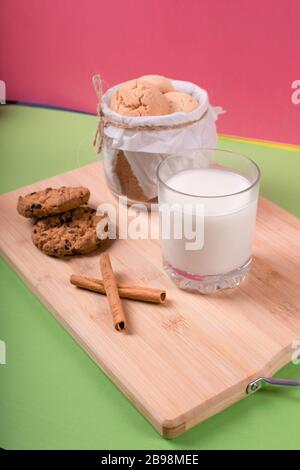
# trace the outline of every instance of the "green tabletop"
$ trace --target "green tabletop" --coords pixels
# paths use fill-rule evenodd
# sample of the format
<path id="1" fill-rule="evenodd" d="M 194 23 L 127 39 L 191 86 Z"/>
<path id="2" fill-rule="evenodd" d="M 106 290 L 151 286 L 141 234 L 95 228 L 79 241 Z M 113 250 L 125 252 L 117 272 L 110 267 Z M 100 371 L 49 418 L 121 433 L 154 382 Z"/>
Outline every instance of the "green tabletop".
<path id="1" fill-rule="evenodd" d="M 168 450 L 187 449 L 300 449 L 300 396 L 298 390 L 264 390 L 236 404 L 172 441 L 164 440 L 90 359 L 4 261 L 0 260 L 0 339 L 6 343 L 6 365 L 0 365 L 0 447 L 15 449 L 160 449 Z M 91 144 L 94 133 L 96 121 L 95 117 L 78 113 L 26 107 L 5 105 L 0 107 L 0 193 L 6 192 L 38 180 L 96 161 L 97 157 Z M 258 163 L 262 172 L 262 194 L 296 215 L 300 217 L 300 148 L 245 142 L 220 136 L 219 146 L 248 155 Z M 289 364 L 276 375 L 292 379 L 300 379 L 300 365 Z"/>

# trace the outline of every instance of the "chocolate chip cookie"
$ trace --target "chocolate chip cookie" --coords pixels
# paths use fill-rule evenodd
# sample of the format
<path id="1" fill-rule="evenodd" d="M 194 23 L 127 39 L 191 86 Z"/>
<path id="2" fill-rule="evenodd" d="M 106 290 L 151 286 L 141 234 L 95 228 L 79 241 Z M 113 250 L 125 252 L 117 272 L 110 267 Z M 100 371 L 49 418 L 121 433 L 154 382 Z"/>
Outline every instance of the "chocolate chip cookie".
<path id="1" fill-rule="evenodd" d="M 96 210 L 89 207 L 79 207 L 63 214 L 59 214 L 47 217 L 37 221 L 33 226 L 32 237 L 33 243 L 42 251 L 49 256 L 60 257 L 81 254 L 86 254 L 91 252 L 98 248 L 104 242 L 99 237 L 99 228 L 97 237 L 96 228 L 97 224 L 105 217 L 107 219 L 106 215 L 100 216 L 96 216 Z M 105 239 L 105 232 L 107 229 L 107 224 L 103 224 L 103 239 Z"/>
<path id="2" fill-rule="evenodd" d="M 36 192 L 33 192 L 25 196 L 20 196 L 18 200 L 17 209 L 20 215 L 29 218 L 41 218 L 65 212 L 76 208 L 88 202 L 90 195 L 89 189 L 82 187 L 67 187 L 63 186 L 59 188 L 48 188 L 44 190 Z"/>

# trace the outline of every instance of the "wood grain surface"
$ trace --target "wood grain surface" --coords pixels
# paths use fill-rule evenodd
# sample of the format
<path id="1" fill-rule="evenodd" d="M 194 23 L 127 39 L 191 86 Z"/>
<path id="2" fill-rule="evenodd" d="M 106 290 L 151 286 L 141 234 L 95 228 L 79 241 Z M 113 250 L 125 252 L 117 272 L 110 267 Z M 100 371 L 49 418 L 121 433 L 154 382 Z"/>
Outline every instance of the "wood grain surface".
<path id="1" fill-rule="evenodd" d="M 176 436 L 246 396 L 246 388 L 249 382 L 260 376 L 269 376 L 290 360 L 293 352 L 292 342 L 300 337 L 300 220 L 265 199 L 260 200 L 252 269 L 246 280 L 240 287 L 210 296 L 203 296 L 182 291 L 175 286 L 162 269 L 160 244 L 158 240 L 118 240 L 109 244 L 108 249 L 118 282 L 163 288 L 168 292 L 165 304 L 157 305 L 122 299 L 128 322 L 126 334 L 119 334 L 113 327 L 105 296 L 77 288 L 69 283 L 70 275 L 75 273 L 93 277 L 99 277 L 99 252 L 86 256 L 63 259 L 50 258 L 39 251 L 31 242 L 31 222 L 18 215 L 16 207 L 18 195 L 52 186 L 81 185 L 89 187 L 92 193 L 91 204 L 96 207 L 101 202 L 116 202 L 107 188 L 101 163 L 95 163 L 0 196 L 0 249 L 2 255 L 49 310 L 109 377 L 163 436 L 171 438 Z M 155 214 L 154 223 L 159 223 Z M 146 212 L 141 217 L 149 217 Z"/>

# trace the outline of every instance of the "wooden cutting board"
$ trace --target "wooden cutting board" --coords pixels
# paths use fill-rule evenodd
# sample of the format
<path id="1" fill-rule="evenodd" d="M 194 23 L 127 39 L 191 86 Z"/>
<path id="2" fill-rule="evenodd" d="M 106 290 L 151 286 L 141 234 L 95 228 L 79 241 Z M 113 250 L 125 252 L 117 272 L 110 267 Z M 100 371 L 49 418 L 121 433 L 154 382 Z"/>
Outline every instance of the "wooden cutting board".
<path id="1" fill-rule="evenodd" d="M 19 216 L 16 209 L 18 195 L 52 186 L 69 185 L 83 185 L 89 187 L 92 193 L 91 204 L 96 206 L 103 201 L 116 203 L 106 186 L 101 162 L 96 163 L 6 194 L 0 198 L 1 223 L 0 228 L 0 249 L 3 256 L 58 320 L 109 377 L 163 436 L 171 438 L 176 436 L 246 396 L 246 386 L 255 378 L 270 375 L 292 359 L 292 342 L 300 337 L 300 220 L 262 198 L 260 204 L 254 250 L 254 262 L 250 275 L 240 287 L 210 296 L 202 296 L 179 290 L 162 270 L 159 240 L 116 240 L 109 248 L 113 266 L 121 282 L 166 288 L 168 301 L 162 306 L 127 300 L 123 301 L 129 325 L 127 334 L 117 333 L 112 326 L 105 296 L 77 289 L 68 282 L 71 272 L 95 277 L 99 276 L 99 254 L 62 260 L 47 257 L 31 243 L 31 222 Z M 149 217 L 145 212 L 142 217 Z"/>

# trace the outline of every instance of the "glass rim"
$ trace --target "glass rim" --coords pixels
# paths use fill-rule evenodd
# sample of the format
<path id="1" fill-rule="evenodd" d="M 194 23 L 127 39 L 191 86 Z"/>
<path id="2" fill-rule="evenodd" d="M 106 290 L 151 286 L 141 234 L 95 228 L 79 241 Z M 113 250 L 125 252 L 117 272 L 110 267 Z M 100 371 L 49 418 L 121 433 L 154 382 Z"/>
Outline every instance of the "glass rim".
<path id="1" fill-rule="evenodd" d="M 251 190 L 251 189 L 257 185 L 260 180 L 261 174 L 259 167 L 252 159 L 242 154 L 232 151 L 224 149 L 212 148 L 201 148 L 197 149 L 191 149 L 191 151 L 200 150 L 213 152 L 221 152 L 230 154 L 236 156 L 245 160 L 252 164 L 257 171 L 257 175 L 254 181 L 249 186 L 242 190 L 231 193 L 223 194 L 225 195 L 208 196 L 183 192 L 175 189 L 170 186 L 165 182 L 161 178 L 159 173 L 162 166 L 168 161 L 174 158 L 187 157 L 186 155 L 172 155 L 161 161 L 157 168 L 156 174 L 158 182 L 167 188 L 167 189 L 176 193 L 191 197 L 199 198 L 212 199 L 223 198 L 241 194 Z"/>

